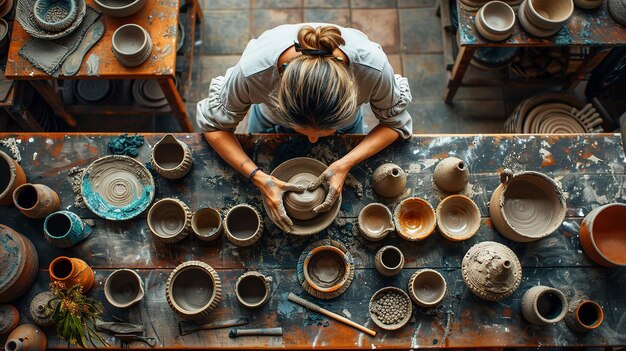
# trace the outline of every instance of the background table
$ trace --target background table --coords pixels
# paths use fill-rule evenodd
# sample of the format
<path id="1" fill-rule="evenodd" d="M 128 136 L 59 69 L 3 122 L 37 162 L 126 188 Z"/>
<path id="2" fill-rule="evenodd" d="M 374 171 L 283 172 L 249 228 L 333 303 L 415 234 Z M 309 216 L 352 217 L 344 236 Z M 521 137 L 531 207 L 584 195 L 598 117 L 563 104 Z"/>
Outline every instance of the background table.
<path id="1" fill-rule="evenodd" d="M 236 348 L 371 348 L 464 347 L 626 345 L 626 269 L 597 268 L 583 253 L 577 237 L 581 218 L 593 208 L 609 202 L 626 202 L 626 164 L 620 138 L 618 134 L 555 136 L 417 136 L 406 142 L 398 142 L 354 168 L 343 192 L 344 198 L 339 217 L 329 229 L 311 237 L 294 237 L 281 232 L 264 216 L 268 224 L 261 240 L 250 248 L 237 248 L 223 238 L 213 243 L 198 242 L 193 235 L 174 245 L 163 244 L 152 238 L 145 221 L 145 213 L 134 221 L 112 222 L 96 218 L 89 210 L 75 208 L 69 171 L 74 167 L 85 167 L 97 158 L 108 154 L 107 143 L 111 135 L 3 134 L 0 138 L 16 137 L 29 182 L 47 184 L 60 194 L 61 208 L 74 211 L 84 218 L 95 218 L 95 231 L 88 239 L 69 249 L 62 250 L 51 247 L 42 237 L 42 220 L 28 220 L 13 207 L 3 209 L 1 222 L 30 237 L 39 252 L 40 272 L 34 287 L 16 303 L 22 314 L 22 322 L 29 322 L 28 306 L 34 295 L 47 289 L 49 263 L 59 255 L 84 258 L 96 271 L 96 284 L 90 294 L 104 301 L 108 321 L 111 315 L 146 325 L 147 335 L 157 337 L 159 347 Z M 479 206 L 483 219 L 478 234 L 466 242 L 449 242 L 436 232 L 422 242 L 406 242 L 393 234 L 380 243 L 368 243 L 357 233 L 356 220 L 359 211 L 369 202 L 382 201 L 371 190 L 371 172 L 382 163 L 394 162 L 408 172 L 408 186 L 411 195 L 425 198 L 435 207 L 441 198 L 432 188 L 432 174 L 437 161 L 449 155 L 464 158 L 472 172 L 468 193 Z M 499 182 L 499 173 L 505 166 L 517 170 L 536 170 L 551 176 L 562 186 L 567 199 L 567 218 L 558 231 L 543 240 L 526 244 L 512 242 L 495 232 L 486 205 Z M 249 316 L 251 328 L 283 326 L 284 337 L 228 339 L 228 329 L 201 332 L 182 337 L 178 335 L 177 324 L 180 319 L 170 310 L 165 297 L 165 282 L 173 268 L 186 260 L 202 260 L 217 269 L 223 284 L 223 300 L 212 314 L 212 320 Z M 351 287 L 337 299 L 318 302 L 325 308 L 349 316 L 357 322 L 378 330 L 377 337 L 371 337 L 286 301 L 288 293 L 293 292 L 312 300 L 299 286 L 295 272 L 296 260 L 307 245 L 323 238 L 332 238 L 345 244 L 355 258 L 356 274 Z M 218 157 L 199 134 L 178 134 L 193 150 L 194 162 L 191 172 L 181 180 L 173 181 L 156 176 L 156 199 L 171 196 L 179 197 L 194 210 L 209 206 L 224 209 L 243 202 L 262 208 L 260 193 Z M 409 324 L 396 332 L 386 332 L 374 327 L 367 313 L 370 296 L 381 287 L 392 285 L 405 289 L 410 276 L 416 268 L 436 268 L 447 279 L 448 293 L 441 306 L 434 309 L 416 308 Z M 504 243 L 515 251 L 524 267 L 522 285 L 512 296 L 500 302 L 483 301 L 473 295 L 464 285 L 459 267 L 463 256 L 472 245 L 488 240 Z M 578 294 L 598 301 L 604 308 L 605 318 L 601 328 L 587 334 L 572 333 L 563 322 L 549 326 L 532 326 L 520 314 L 520 299 L 527 289 L 540 283 L 564 290 L 569 299 Z M 323 138 L 316 144 L 310 144 L 304 136 L 237 136 L 248 153 L 264 170 L 271 170 L 284 161 L 297 156 L 309 156 L 328 162 L 352 149 L 363 137 L 359 136 L 340 136 Z M 109 272 L 121 267 L 136 269 L 143 278 L 148 293 L 139 305 L 127 310 L 116 310 L 105 301 L 102 289 Z M 234 282 L 244 271 L 254 269 L 273 277 L 271 300 L 259 310 L 252 311 L 241 308 L 234 294 Z M 373 257 L 379 247 L 390 244 L 399 246 L 406 258 L 406 268 L 396 277 L 382 277 L 374 270 Z M 150 149 L 163 135 L 148 134 L 137 160 L 149 162 Z M 50 348 L 65 348 L 66 344 L 57 338 L 51 329 L 47 329 Z M 112 346 L 119 346 L 119 341 L 109 337 Z M 397 202 L 386 202 L 393 209 Z M 130 347 L 145 347 L 138 342 Z"/>

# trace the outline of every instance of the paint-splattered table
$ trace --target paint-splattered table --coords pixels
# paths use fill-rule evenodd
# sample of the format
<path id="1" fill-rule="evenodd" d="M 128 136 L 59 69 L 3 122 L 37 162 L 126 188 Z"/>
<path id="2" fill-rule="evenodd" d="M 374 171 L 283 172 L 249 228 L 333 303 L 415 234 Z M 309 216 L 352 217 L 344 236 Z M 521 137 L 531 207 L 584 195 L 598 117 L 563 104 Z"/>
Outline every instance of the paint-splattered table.
<path id="1" fill-rule="evenodd" d="M 14 208 L 3 208 L 0 221 L 27 236 L 34 242 L 40 257 L 40 272 L 34 287 L 17 302 L 24 323 L 30 321 L 28 306 L 34 295 L 46 289 L 49 282 L 47 268 L 52 259 L 60 255 L 79 257 L 88 262 L 96 271 L 96 285 L 90 294 L 103 300 L 103 283 L 110 272 L 121 267 L 137 270 L 145 282 L 147 295 L 139 305 L 127 310 L 117 310 L 105 302 L 106 319 L 116 316 L 129 321 L 145 324 L 148 336 L 157 338 L 159 347 L 274 348 L 374 348 L 461 347 L 626 345 L 626 269 L 601 268 L 592 263 L 581 250 L 577 234 L 581 218 L 593 208 L 609 202 L 626 202 L 626 164 L 621 140 L 618 134 L 571 136 L 417 136 L 408 141 L 400 141 L 354 168 L 344 190 L 340 216 L 329 229 L 310 237 L 295 237 L 283 234 L 272 224 L 268 224 L 261 241 L 249 248 L 236 248 L 223 238 L 213 243 L 201 243 L 191 236 L 174 245 L 161 244 L 151 236 L 143 216 L 127 222 L 114 222 L 98 219 L 89 210 L 75 207 L 70 168 L 85 167 L 96 158 L 109 154 L 107 143 L 111 135 L 4 135 L 0 138 L 15 137 L 29 182 L 46 184 L 57 191 L 61 198 L 61 207 L 96 221 L 95 232 L 85 241 L 69 249 L 62 250 L 51 247 L 42 237 L 42 220 L 27 220 Z M 479 206 L 483 219 L 479 233 L 467 242 L 451 243 L 436 232 L 422 242 L 405 242 L 393 234 L 380 243 L 369 243 L 360 237 L 355 226 L 359 210 L 370 202 L 381 201 L 371 190 L 372 169 L 385 162 L 395 162 L 407 172 L 410 195 L 425 198 L 435 207 L 441 199 L 432 188 L 432 172 L 438 160 L 449 155 L 458 156 L 466 161 L 472 172 L 468 193 Z M 540 241 L 527 244 L 510 242 L 493 229 L 486 205 L 499 182 L 499 173 L 505 166 L 514 170 L 536 170 L 552 176 L 562 187 L 567 197 L 567 218 L 556 233 Z M 177 264 L 194 259 L 204 261 L 216 268 L 223 282 L 224 299 L 212 315 L 212 321 L 243 316 L 250 318 L 250 327 L 283 327 L 285 336 L 229 339 L 226 330 L 205 331 L 182 337 L 178 335 L 178 317 L 170 310 L 165 297 L 165 283 L 168 275 Z M 287 301 L 288 292 L 294 292 L 312 300 L 299 286 L 295 272 L 297 258 L 308 244 L 324 238 L 332 238 L 346 245 L 354 257 L 357 272 L 352 286 L 335 300 L 317 301 L 323 306 L 379 331 L 377 337 L 371 337 Z M 208 206 L 226 209 L 238 203 L 247 203 L 262 208 L 260 195 L 255 188 L 223 162 L 210 148 L 199 133 L 179 136 L 191 147 L 195 158 L 191 173 L 177 182 L 156 177 L 156 199 L 175 195 L 194 209 Z M 376 328 L 368 317 L 368 300 L 377 289 L 391 285 L 404 288 L 416 268 L 434 268 L 443 274 L 448 283 L 448 293 L 441 306 L 429 310 L 416 308 L 409 324 L 396 332 L 386 332 Z M 459 268 L 463 255 L 472 245 L 488 240 L 504 243 L 515 251 L 523 266 L 523 282 L 514 295 L 500 302 L 489 302 L 478 299 L 464 285 Z M 563 323 L 541 327 L 529 325 L 520 314 L 520 298 L 527 289 L 539 283 L 563 289 L 569 298 L 578 295 L 594 299 L 604 307 L 605 317 L 603 325 L 590 334 L 575 334 Z M 310 156 L 328 163 L 352 149 L 362 136 L 341 136 L 325 138 L 312 145 L 302 136 L 265 136 L 238 136 L 246 151 L 263 169 L 269 171 L 285 160 L 298 156 Z M 235 280 L 245 271 L 253 269 L 273 277 L 272 295 L 268 304 L 255 311 L 246 310 L 239 305 L 233 293 Z M 373 258 L 377 248 L 390 244 L 400 247 L 407 260 L 405 269 L 397 277 L 383 278 L 373 268 Z M 163 136 L 149 134 L 137 157 L 142 162 L 149 162 L 150 147 Z M 64 348 L 67 344 L 57 338 L 52 329 L 47 329 L 50 348 Z M 112 337 L 107 337 L 113 347 L 121 344 Z M 144 344 L 134 343 L 130 347 L 142 348 Z M 392 210 L 397 202 L 386 202 Z"/>

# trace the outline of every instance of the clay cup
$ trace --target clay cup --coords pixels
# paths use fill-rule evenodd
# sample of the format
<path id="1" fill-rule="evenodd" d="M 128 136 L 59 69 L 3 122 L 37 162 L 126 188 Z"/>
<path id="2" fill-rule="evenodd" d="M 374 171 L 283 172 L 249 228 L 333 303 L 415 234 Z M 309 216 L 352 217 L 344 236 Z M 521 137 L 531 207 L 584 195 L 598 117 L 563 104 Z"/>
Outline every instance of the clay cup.
<path id="1" fill-rule="evenodd" d="M 204 241 L 212 241 L 218 239 L 222 232 L 222 221 L 220 213 L 217 209 L 209 208 L 204 208 L 195 212 L 192 217 L 191 222 L 192 230 L 198 239 Z"/>
<path id="2" fill-rule="evenodd" d="M 269 300 L 270 294 L 270 283 L 272 279 L 254 271 L 250 271 L 245 273 L 239 277 L 236 283 L 235 291 L 238 301 L 247 308 L 259 308 Z"/>
<path id="3" fill-rule="evenodd" d="M 257 242 L 261 237 L 264 227 L 263 222 L 259 213 L 254 207 L 245 204 L 241 204 L 235 206 L 229 210 L 224 219 L 224 229 L 226 238 L 233 244 L 241 247 L 250 246 Z"/>
<path id="4" fill-rule="evenodd" d="M 508 4 L 501 1 L 490 1 L 479 9 L 475 18 L 475 24 L 478 31 L 482 36 L 489 40 L 496 41 L 501 41 L 507 39 L 512 33 L 516 18 L 514 10 Z"/>
<path id="5" fill-rule="evenodd" d="M 140 302 L 144 295 L 145 294 L 141 278 L 136 272 L 128 269 L 120 269 L 111 273 L 106 280 L 104 288 L 105 297 L 111 305 L 117 308 L 127 308 Z"/>
<path id="6" fill-rule="evenodd" d="M 147 220 L 148 226 L 153 235 L 158 239 L 166 243 L 176 243 L 186 237 L 191 226 L 191 220 L 192 214 L 188 207 L 180 200 L 172 198 L 165 198 L 156 202 L 150 209 L 148 213 Z"/>
<path id="7" fill-rule="evenodd" d="M 565 318 L 566 323 L 571 330 L 578 332 L 588 332 L 599 327 L 602 324 L 604 315 L 602 307 L 597 302 L 584 299 L 578 299 L 570 304 L 568 311 Z"/>
<path id="8" fill-rule="evenodd" d="M 115 31 L 112 37 L 112 46 L 115 58 L 123 65 L 129 67 L 136 67 L 144 63 L 151 55 L 153 46 L 150 34 L 140 26 L 135 24 L 124 24 Z"/>
<path id="9" fill-rule="evenodd" d="M 389 245 L 383 247 L 379 250 L 375 256 L 375 267 L 378 272 L 382 275 L 387 276 L 391 276 L 399 274 L 404 266 L 405 261 L 402 252 L 398 248 L 394 246 Z"/>
<path id="10" fill-rule="evenodd" d="M 541 286 L 536 286 L 526 291 L 522 298 L 522 312 L 525 318 L 531 323 L 541 325 L 553 324 L 562 320 L 566 314 L 568 306 L 566 296 L 559 290 L 551 287 Z"/>

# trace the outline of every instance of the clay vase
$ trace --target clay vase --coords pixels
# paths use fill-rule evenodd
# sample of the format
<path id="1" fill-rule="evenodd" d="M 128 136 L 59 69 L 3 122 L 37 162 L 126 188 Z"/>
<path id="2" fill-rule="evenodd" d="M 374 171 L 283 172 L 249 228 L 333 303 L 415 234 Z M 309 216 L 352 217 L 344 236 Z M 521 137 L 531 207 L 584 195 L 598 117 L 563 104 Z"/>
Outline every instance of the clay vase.
<path id="1" fill-rule="evenodd" d="M 26 176 L 23 170 L 17 161 L 16 161 L 4 152 L 0 151 L 0 205 L 9 205 L 13 203 L 13 200 L 12 196 L 15 189 L 26 182 Z"/>
<path id="2" fill-rule="evenodd" d="M 492 221 L 497 231 L 509 239 L 518 242 L 532 242 L 543 238 L 549 235 L 559 228 L 565 218 L 566 210 L 565 198 L 562 191 L 551 178 L 537 172 L 523 172 L 514 174 L 508 169 L 500 173 L 501 183 L 492 194 L 489 206 L 489 210 Z"/>
<path id="3" fill-rule="evenodd" d="M 420 241 L 425 239 L 434 231 L 436 224 L 436 217 L 435 212 L 431 205 L 426 200 L 419 198 L 407 198 L 400 203 L 396 208 L 394 212 L 394 221 L 397 232 L 400 237 L 406 240 L 413 241 Z"/>
<path id="4" fill-rule="evenodd" d="M 284 202 L 285 209 L 290 217 L 299 220 L 310 220 L 318 215 L 312 211 L 315 207 L 322 204 L 326 196 L 325 188 L 321 186 L 312 191 L 306 190 L 302 192 L 289 192 L 285 195 Z M 295 175 L 288 180 L 288 183 L 306 186 L 314 182 L 318 177 L 313 174 L 304 172 Z"/>
<path id="5" fill-rule="evenodd" d="M 264 225 L 259 212 L 252 206 L 244 204 L 233 206 L 226 214 L 224 222 L 224 229 L 226 238 L 234 245 L 242 247 L 250 246 L 257 242 L 261 237 L 263 231 Z"/>
<path id="6" fill-rule="evenodd" d="M 2 262 L 2 269 L 0 269 L 0 303 L 4 303 L 12 301 L 20 297 L 30 289 L 36 278 L 39 265 L 39 260 L 37 252 L 31 241 L 26 237 L 4 225 L 0 224 L 0 262 Z"/>
<path id="7" fill-rule="evenodd" d="M 8 304 L 0 304 L 0 336 L 8 334 L 18 326 L 20 318 L 19 312 L 15 306 Z"/>
<path id="8" fill-rule="evenodd" d="M 81 285 L 82 289 L 85 294 L 93 287 L 94 281 L 94 271 L 89 267 L 85 261 L 77 258 L 72 258 L 61 256 L 55 259 L 50 263 L 49 272 L 51 282 L 58 281 L 64 283 L 66 288 L 70 288 L 76 285 Z"/>
<path id="9" fill-rule="evenodd" d="M 461 195 L 451 195 L 442 200 L 438 206 L 436 211 L 437 223 L 438 228 L 443 237 L 451 241 L 464 241 L 474 236 L 477 232 L 481 223 L 481 215 L 478 206 L 468 197 Z"/>
<path id="10" fill-rule="evenodd" d="M 156 202 L 150 209 L 147 216 L 147 223 L 150 230 L 157 239 L 165 243 L 175 243 L 180 241 L 187 236 L 191 227 L 191 223 L 192 213 L 185 203 L 175 198 L 165 198 Z"/>
<path id="11" fill-rule="evenodd" d="M 345 253 L 338 247 L 328 245 L 324 245 L 315 248 L 309 252 L 304 261 L 303 268 L 303 272 L 305 280 L 312 288 L 320 292 L 328 293 L 339 290 L 343 285 L 347 283 L 350 277 L 350 265 Z"/>
<path id="12" fill-rule="evenodd" d="M 579 299 L 570 303 L 565 319 L 566 323 L 571 330 L 578 332 L 588 332 L 599 327 L 602 324 L 604 315 L 602 307 L 597 302 L 584 299 Z"/>
<path id="13" fill-rule="evenodd" d="M 44 218 L 53 212 L 58 210 L 60 202 L 58 194 L 46 185 L 40 184 L 32 184 L 26 183 L 16 188 L 13 194 L 13 200 L 16 207 L 27 217 L 35 219 Z"/>
<path id="14" fill-rule="evenodd" d="M 247 308 L 257 308 L 268 302 L 270 295 L 270 283 L 273 279 L 271 277 L 267 277 L 258 272 L 252 271 L 245 273 L 238 278 L 235 289 L 235 293 L 239 302 Z"/>
<path id="15" fill-rule="evenodd" d="M 402 253 L 398 248 L 394 246 L 389 245 L 383 247 L 379 249 L 375 256 L 375 267 L 378 272 L 382 275 L 387 276 L 393 276 L 399 274 L 404 266 L 404 257 Z"/>
<path id="16" fill-rule="evenodd" d="M 206 241 L 213 241 L 220 237 L 222 230 L 222 221 L 220 213 L 218 210 L 211 208 L 203 208 L 194 213 L 191 220 L 191 226 L 194 233 L 199 240 Z"/>
<path id="17" fill-rule="evenodd" d="M 140 302 L 145 294 L 141 278 L 137 273 L 129 269 L 120 269 L 111 273 L 107 278 L 105 282 L 104 289 L 105 296 L 108 302 L 113 306 L 117 308 L 128 308 Z"/>
<path id="18" fill-rule="evenodd" d="M 206 263 L 198 261 L 188 261 L 177 266 L 169 276 L 166 285 L 166 296 L 168 303 L 174 312 L 186 319 L 202 319 L 208 316 L 211 311 L 217 306 L 221 299 L 222 295 L 222 285 L 219 277 L 216 271 Z"/>
<path id="19" fill-rule="evenodd" d="M 406 189 L 407 177 L 406 173 L 398 166 L 392 163 L 388 163 L 380 166 L 374 171 L 372 179 L 372 185 L 376 194 L 385 198 L 394 198 L 403 194 Z"/>
<path id="20" fill-rule="evenodd" d="M 45 238 L 50 244 L 59 248 L 68 248 L 75 245 L 89 236 L 93 232 L 93 228 L 84 222 L 79 216 L 72 212 L 68 211 L 59 211 L 49 215 L 44 222 L 44 234 Z"/>
<path id="21" fill-rule="evenodd" d="M 417 305 L 428 308 L 438 306 L 446 295 L 447 287 L 446 281 L 440 273 L 431 269 L 421 269 L 414 273 L 409 280 L 408 287 L 408 292 L 410 297 Z"/>
<path id="22" fill-rule="evenodd" d="M 177 139 L 171 134 L 167 134 L 158 142 L 153 146 L 152 153 L 151 163 L 154 169 L 162 176 L 169 179 L 178 179 L 184 177 L 191 169 L 193 161 L 192 152 L 188 145 Z"/>
<path id="23" fill-rule="evenodd" d="M 469 169 L 466 163 L 461 159 L 454 157 L 447 157 L 438 163 L 434 170 L 433 179 L 438 188 L 449 193 L 456 193 L 462 191 L 468 183 L 469 179 Z"/>
<path id="24" fill-rule="evenodd" d="M 358 217 L 358 225 L 359 231 L 367 241 L 379 241 L 384 239 L 387 235 L 395 230 L 392 213 L 386 206 L 380 203 L 370 203 L 361 210 Z"/>
<path id="25" fill-rule="evenodd" d="M 512 250 L 502 244 L 490 241 L 486 241 L 477 244 L 470 248 L 462 260 L 462 273 L 463 279 L 470 290 L 476 295 L 484 300 L 495 301 L 505 299 L 514 293 L 520 285 L 522 277 L 522 267 L 517 257 Z"/>
<path id="26" fill-rule="evenodd" d="M 543 286 L 535 286 L 526 291 L 522 298 L 522 313 L 526 319 L 532 324 L 541 325 L 553 324 L 562 320 L 566 314 L 568 306 L 566 296 L 559 290 L 551 287 Z"/>
<path id="27" fill-rule="evenodd" d="M 46 291 L 36 295 L 31 302 L 30 307 L 30 312 L 31 318 L 37 325 L 44 326 L 53 326 L 55 323 L 52 317 L 53 309 L 57 307 L 58 302 L 53 302 L 50 307 L 50 309 L 46 309 L 49 303 L 54 297 L 54 294 L 50 291 Z"/>
<path id="28" fill-rule="evenodd" d="M 10 333 L 5 344 L 5 351 L 44 351 L 47 347 L 47 336 L 43 331 L 33 324 L 24 324 L 19 326 Z"/>
<path id="29" fill-rule="evenodd" d="M 579 237 L 581 245 L 585 254 L 597 264 L 608 267 L 626 267 L 626 228 L 622 220 L 626 217 L 626 205 L 617 203 L 601 206 L 589 212 L 580 225 Z"/>

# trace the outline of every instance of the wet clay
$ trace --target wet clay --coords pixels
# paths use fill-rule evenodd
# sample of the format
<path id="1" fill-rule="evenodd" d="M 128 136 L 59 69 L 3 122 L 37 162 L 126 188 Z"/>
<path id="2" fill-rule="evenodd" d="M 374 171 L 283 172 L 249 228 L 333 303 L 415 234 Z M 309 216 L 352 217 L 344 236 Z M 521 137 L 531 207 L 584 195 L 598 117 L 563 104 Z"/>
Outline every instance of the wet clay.
<path id="1" fill-rule="evenodd" d="M 107 301 L 116 308 L 126 308 L 139 302 L 143 298 L 144 294 L 141 278 L 133 271 L 126 269 L 119 269 L 110 274 L 105 283 L 104 290 Z"/>
<path id="2" fill-rule="evenodd" d="M 173 310 L 184 318 L 199 319 L 205 318 L 217 305 L 221 299 L 221 282 L 217 273 L 213 268 L 205 263 L 198 261 L 188 261 L 178 266 L 170 275 L 166 284 L 166 295 L 168 302 Z"/>
<path id="3" fill-rule="evenodd" d="M 394 212 L 394 222 L 399 235 L 406 240 L 415 241 L 423 240 L 433 232 L 436 224 L 435 212 L 430 204 L 425 200 L 418 198 L 409 198 L 402 201 L 396 208 Z"/>
<path id="4" fill-rule="evenodd" d="M 582 248 L 588 256 L 597 263 L 604 266 L 626 266 L 626 228 L 623 222 L 626 217 L 626 204 L 609 204 L 595 209 L 586 216 L 581 225 L 580 230 L 580 239 Z"/>
<path id="5" fill-rule="evenodd" d="M 358 223 L 360 233 L 368 240 L 373 241 L 379 241 L 385 238 L 390 232 L 394 231 L 395 227 L 393 223 L 393 219 L 392 214 L 388 208 L 384 205 L 379 203 L 371 203 L 366 206 L 359 212 Z"/>
<path id="6" fill-rule="evenodd" d="M 469 289 L 477 296 L 486 300 L 495 301 L 503 299 L 511 295 L 519 287 L 522 277 L 522 267 L 516 255 L 507 247 L 499 243 L 489 241 L 485 241 L 475 245 L 469 249 L 462 261 L 462 275 L 465 282 Z"/>
<path id="7" fill-rule="evenodd" d="M 469 239 L 478 231 L 481 221 L 481 217 L 479 208 L 470 198 L 460 195 L 451 195 L 442 200 L 438 206 L 436 212 L 439 231 L 446 239 L 453 241 L 460 241 Z"/>
<path id="8" fill-rule="evenodd" d="M 468 183 L 469 179 L 469 169 L 466 163 L 461 159 L 454 157 L 448 157 L 439 162 L 435 168 L 433 176 L 433 180 L 437 186 L 442 190 L 449 193 L 456 193 L 462 191 Z"/>
<path id="9" fill-rule="evenodd" d="M 269 285 L 268 283 L 269 279 L 257 272 L 247 272 L 239 278 L 236 284 L 236 290 L 235 292 L 238 299 L 241 303 L 247 307 L 254 308 L 259 307 L 269 299 Z"/>
<path id="10" fill-rule="evenodd" d="M 172 198 L 165 198 L 155 203 L 149 210 L 147 220 L 150 231 L 160 240 L 167 243 L 175 243 L 185 238 L 191 226 L 191 220 L 192 214 L 188 207 L 180 200 Z"/>
<path id="11" fill-rule="evenodd" d="M 391 163 L 380 165 L 374 172 L 372 178 L 372 185 L 375 192 L 380 196 L 387 198 L 394 198 L 403 194 L 406 188 L 407 176 L 405 172 L 398 166 Z"/>
<path id="12" fill-rule="evenodd" d="M 263 229 L 263 223 L 259 214 L 253 206 L 245 205 L 237 205 L 229 210 L 225 217 L 224 226 L 227 239 L 232 243 L 238 246 L 250 246 L 260 239 Z"/>
<path id="13" fill-rule="evenodd" d="M 332 246 L 322 246 L 311 251 L 305 261 L 304 266 L 305 279 L 316 289 L 322 291 L 332 291 L 336 290 L 344 284 L 348 277 L 348 264 L 344 254 L 341 250 Z"/>
<path id="14" fill-rule="evenodd" d="M 318 215 L 311 210 L 323 202 L 326 195 L 326 191 L 324 187 L 320 187 L 312 191 L 306 190 L 300 193 L 292 192 L 287 193 L 284 200 L 284 205 L 289 217 L 301 220 L 310 220 Z M 308 186 L 318 178 L 314 174 L 308 173 L 300 173 L 290 178 L 287 182 L 292 184 Z"/>
<path id="15" fill-rule="evenodd" d="M 408 286 L 409 295 L 415 303 L 423 307 L 433 307 L 439 304 L 445 296 L 447 287 L 446 282 L 442 275 L 436 271 L 429 269 L 422 269 L 424 270 L 419 270 L 413 274 L 409 281 Z"/>

